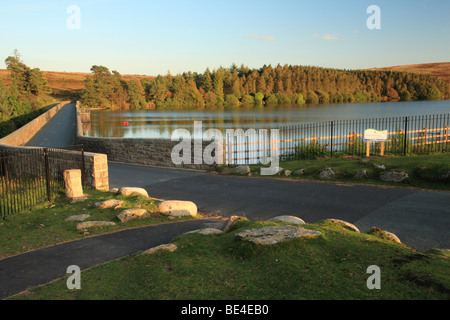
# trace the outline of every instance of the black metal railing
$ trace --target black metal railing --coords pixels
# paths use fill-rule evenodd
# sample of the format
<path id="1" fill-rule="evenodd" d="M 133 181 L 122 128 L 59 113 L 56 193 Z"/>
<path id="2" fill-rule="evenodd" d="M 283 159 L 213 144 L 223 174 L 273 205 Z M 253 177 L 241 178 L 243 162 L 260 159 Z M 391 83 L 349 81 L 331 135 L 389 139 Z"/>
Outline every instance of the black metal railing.
<path id="1" fill-rule="evenodd" d="M 387 118 L 331 121 L 322 123 L 299 125 L 280 128 L 280 152 L 283 160 L 312 159 L 319 157 L 331 157 L 341 155 L 365 156 L 370 155 L 394 155 L 425 154 L 450 151 L 450 114 L 431 115 Z M 387 131 L 387 140 L 384 142 L 372 143 L 364 141 L 364 132 L 368 129 L 373 129 L 381 131 Z"/>
<path id="2" fill-rule="evenodd" d="M 272 139 L 262 140 L 255 135 L 226 138 L 226 164 L 255 164 L 260 162 L 262 155 L 271 156 L 276 148 L 276 154 L 280 156 L 280 160 L 284 161 L 338 156 L 395 155 L 424 154 L 440 152 L 450 152 L 450 114 L 443 114 L 439 115 L 429 115 L 402 117 L 370 119 L 342 120 L 284 126 L 277 128 L 279 132 L 276 142 Z M 364 141 L 364 133 L 368 128 L 388 132 L 386 142 L 370 143 Z"/>
<path id="3" fill-rule="evenodd" d="M 0 151 L 0 218 L 5 218 L 10 215 L 36 206 L 52 200 L 65 192 L 64 179 L 64 171 L 70 169 L 80 169 L 82 173 L 83 187 L 84 185 L 86 173 L 84 159 L 84 152 L 82 146 L 72 146 L 63 149 L 47 148 L 10 149 Z"/>

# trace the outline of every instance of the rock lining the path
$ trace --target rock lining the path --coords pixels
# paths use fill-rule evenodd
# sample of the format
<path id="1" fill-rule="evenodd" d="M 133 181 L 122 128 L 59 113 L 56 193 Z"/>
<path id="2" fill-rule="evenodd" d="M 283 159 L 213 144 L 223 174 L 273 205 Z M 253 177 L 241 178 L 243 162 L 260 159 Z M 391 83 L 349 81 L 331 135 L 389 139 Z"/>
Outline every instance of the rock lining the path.
<path id="1" fill-rule="evenodd" d="M 407 173 L 403 171 L 398 172 L 394 171 L 389 171 L 391 172 L 386 172 L 380 175 L 381 180 L 391 182 L 401 182 L 407 178 L 408 178 L 408 173 Z"/>
<path id="2" fill-rule="evenodd" d="M 279 221 L 296 224 L 300 225 L 302 224 L 306 224 L 302 219 L 294 216 L 283 215 L 281 216 L 274 217 L 266 221 Z"/>
<path id="3" fill-rule="evenodd" d="M 232 169 L 231 173 L 236 174 L 247 174 L 251 172 L 250 167 L 247 165 L 240 165 Z"/>
<path id="4" fill-rule="evenodd" d="M 113 209 L 117 209 L 121 207 L 124 202 L 123 200 L 109 199 L 107 200 L 95 203 L 95 207 L 96 206 L 102 209 L 108 209 L 112 208 Z"/>
<path id="5" fill-rule="evenodd" d="M 237 221 L 245 219 L 244 217 L 238 216 L 231 216 L 223 225 L 221 229 L 224 233 L 228 232 L 228 231 L 232 225 L 236 223 Z"/>
<path id="6" fill-rule="evenodd" d="M 225 233 L 221 230 L 214 228 L 201 228 L 203 229 L 199 229 L 187 232 L 184 234 L 197 233 L 202 234 L 204 235 L 217 234 L 221 234 Z"/>
<path id="7" fill-rule="evenodd" d="M 114 222 L 102 221 L 88 221 L 86 222 L 82 222 L 78 224 L 76 228 L 79 230 L 83 230 L 88 228 L 95 227 L 112 226 L 116 224 Z"/>
<path id="8" fill-rule="evenodd" d="M 150 216 L 150 213 L 145 209 L 128 209 L 123 211 L 117 216 L 119 220 L 123 223 L 136 219 L 141 219 L 146 218 Z"/>
<path id="9" fill-rule="evenodd" d="M 348 228 L 356 232 L 360 233 L 360 230 L 354 225 L 348 222 L 342 220 L 336 219 L 328 219 L 326 220 L 335 224 L 339 224 L 343 225 Z"/>
<path id="10" fill-rule="evenodd" d="M 189 201 L 167 200 L 169 201 L 164 201 L 158 204 L 158 209 L 160 213 L 164 215 L 176 217 L 185 216 L 193 216 L 193 217 L 197 216 L 197 211 L 198 213 L 197 207 L 194 202 Z"/>
<path id="11" fill-rule="evenodd" d="M 64 220 L 67 221 L 76 221 L 80 222 L 85 220 L 91 216 L 88 214 L 82 214 L 80 215 L 74 215 L 69 217 Z"/>
<path id="12" fill-rule="evenodd" d="M 331 179 L 335 178 L 336 174 L 331 168 L 326 168 L 326 169 L 320 172 L 319 177 L 322 178 L 327 179 Z"/>
<path id="13" fill-rule="evenodd" d="M 371 231 L 370 229 L 368 233 L 369 234 L 375 234 L 378 232 L 380 233 L 390 240 L 400 244 L 402 243 L 400 239 L 393 233 L 382 229 L 377 227 L 372 227 Z"/>
<path id="14" fill-rule="evenodd" d="M 144 196 L 149 197 L 149 196 L 146 190 L 142 188 L 132 187 L 123 187 L 119 189 L 117 193 L 118 194 L 122 195 L 127 196 L 134 194 L 138 194 Z"/>
<path id="15" fill-rule="evenodd" d="M 152 254 L 160 250 L 165 250 L 171 252 L 172 252 L 178 249 L 177 245 L 175 244 L 164 244 L 157 246 L 144 251 L 142 254 Z"/>
<path id="16" fill-rule="evenodd" d="M 235 235 L 238 240 L 247 240 L 252 242 L 258 245 L 272 245 L 292 239 L 305 237 L 308 238 L 320 236 L 322 234 L 318 231 L 305 229 L 301 227 L 297 227 L 289 225 L 282 225 L 280 226 L 270 226 L 261 228 L 251 229 L 245 230 Z"/>

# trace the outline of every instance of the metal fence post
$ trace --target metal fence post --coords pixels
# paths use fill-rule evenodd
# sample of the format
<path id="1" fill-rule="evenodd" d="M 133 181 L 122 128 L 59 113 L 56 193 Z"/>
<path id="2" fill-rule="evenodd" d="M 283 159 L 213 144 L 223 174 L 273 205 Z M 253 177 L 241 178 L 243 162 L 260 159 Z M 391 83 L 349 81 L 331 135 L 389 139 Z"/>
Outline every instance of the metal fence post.
<path id="1" fill-rule="evenodd" d="M 43 149 L 44 153 L 44 157 L 45 173 L 46 182 L 47 194 L 47 200 L 50 201 L 51 201 L 51 197 L 50 178 L 49 166 L 48 155 L 48 149 L 46 148 Z"/>
<path id="2" fill-rule="evenodd" d="M 333 143 L 334 127 L 334 121 L 331 121 L 331 145 L 330 156 L 332 159 L 333 155 Z"/>
<path id="3" fill-rule="evenodd" d="M 404 156 L 406 156 L 407 152 L 407 138 L 408 122 L 408 117 L 405 117 L 405 121 L 404 134 Z"/>
<path id="4" fill-rule="evenodd" d="M 3 151 L 0 151 L 0 176 L 2 192 L 2 197 L 0 197 L 0 217 L 4 220 L 6 220 L 6 216 L 8 215 L 8 208 L 9 204 L 8 197 L 9 199 L 8 184 L 8 175 L 6 159 L 6 152 L 4 158 L 3 155 Z"/>
<path id="5" fill-rule="evenodd" d="M 81 175 L 82 181 L 82 186 L 85 187 L 86 185 L 85 177 L 86 173 L 85 162 L 84 153 L 84 149 L 82 145 L 81 147 L 82 164 L 82 177 Z"/>

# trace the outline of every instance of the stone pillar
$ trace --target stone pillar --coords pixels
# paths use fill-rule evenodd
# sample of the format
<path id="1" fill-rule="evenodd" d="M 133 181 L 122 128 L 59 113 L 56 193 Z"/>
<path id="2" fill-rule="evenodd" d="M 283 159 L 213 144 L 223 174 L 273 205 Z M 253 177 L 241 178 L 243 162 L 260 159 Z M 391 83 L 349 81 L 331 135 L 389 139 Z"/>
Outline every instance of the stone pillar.
<path id="1" fill-rule="evenodd" d="M 66 194 L 68 198 L 78 198 L 83 197 L 83 192 L 81 178 L 81 170 L 77 169 L 72 169 L 74 170 L 65 170 L 64 173 L 64 179 L 66 191 Z"/>
<path id="2" fill-rule="evenodd" d="M 97 190 L 101 190 L 105 191 L 109 190 L 109 185 L 108 164 L 107 155 L 105 154 L 95 154 L 93 158 L 93 172 L 92 176 L 93 178 L 93 187 Z"/>

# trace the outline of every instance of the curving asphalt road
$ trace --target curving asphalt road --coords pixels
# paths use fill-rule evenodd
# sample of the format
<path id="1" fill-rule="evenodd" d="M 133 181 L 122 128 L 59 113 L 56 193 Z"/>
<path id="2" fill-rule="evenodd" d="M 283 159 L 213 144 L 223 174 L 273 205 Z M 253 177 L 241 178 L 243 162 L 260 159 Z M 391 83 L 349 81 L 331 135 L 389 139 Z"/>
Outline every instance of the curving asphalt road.
<path id="1" fill-rule="evenodd" d="M 187 200 L 196 202 L 200 212 L 215 216 L 241 215 L 253 220 L 263 220 L 280 215 L 289 215 L 298 216 L 308 223 L 312 223 L 329 218 L 341 219 L 354 224 L 363 232 L 370 230 L 374 226 L 390 231 L 397 235 L 403 243 L 420 251 L 436 248 L 450 248 L 450 193 L 406 188 L 383 187 L 325 182 L 287 180 L 274 178 L 223 176 L 198 172 L 109 163 L 110 187 L 133 186 L 145 188 L 153 198 Z"/>

